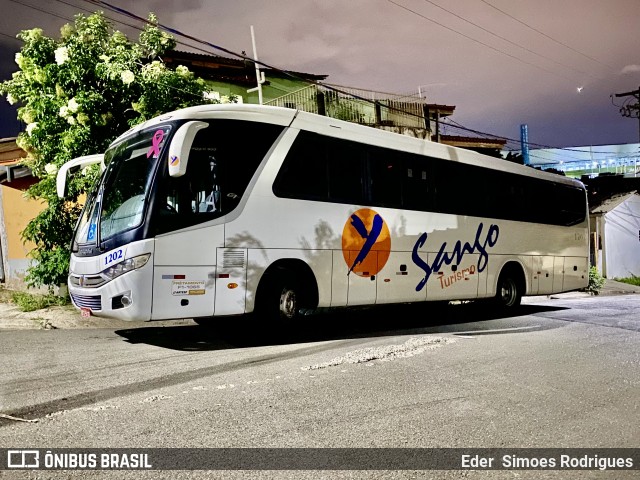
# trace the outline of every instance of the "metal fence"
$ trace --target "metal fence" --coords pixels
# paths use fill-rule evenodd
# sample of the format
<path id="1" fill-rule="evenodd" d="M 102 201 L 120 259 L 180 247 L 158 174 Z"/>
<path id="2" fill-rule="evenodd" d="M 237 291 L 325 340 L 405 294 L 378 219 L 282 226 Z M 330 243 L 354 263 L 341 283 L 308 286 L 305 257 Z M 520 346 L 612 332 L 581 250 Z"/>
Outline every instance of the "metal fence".
<path id="1" fill-rule="evenodd" d="M 401 127 L 428 129 L 428 125 L 425 121 L 425 113 L 426 103 L 420 98 L 352 88 L 333 85 L 311 85 L 266 102 L 264 104 L 301 110 L 351 122 L 372 126 Z"/>

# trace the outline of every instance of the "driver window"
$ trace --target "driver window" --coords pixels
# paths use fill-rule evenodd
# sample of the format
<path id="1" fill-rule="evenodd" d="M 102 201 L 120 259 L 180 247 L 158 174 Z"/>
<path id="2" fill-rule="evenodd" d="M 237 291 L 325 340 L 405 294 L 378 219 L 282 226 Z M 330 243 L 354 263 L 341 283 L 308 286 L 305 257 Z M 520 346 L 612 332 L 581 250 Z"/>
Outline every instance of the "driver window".
<path id="1" fill-rule="evenodd" d="M 156 192 L 154 203 L 155 233 L 163 233 L 198 224 L 226 215 L 236 208 L 258 166 L 283 129 L 283 126 L 235 120 L 211 120 L 208 127 L 198 131 L 190 151 L 187 170 L 184 176 L 175 178 L 168 175 L 168 168 L 165 160 L 161 176 L 161 184 Z"/>
<path id="2" fill-rule="evenodd" d="M 211 133 L 210 127 L 198 132 L 189 155 L 189 162 L 187 170 L 184 176 L 175 178 L 169 177 L 166 165 L 164 171 L 164 187 L 160 192 L 159 204 L 156 210 L 157 225 L 155 230 L 160 233 L 182 228 L 210 220 L 224 214 L 221 203 L 221 188 L 219 182 L 219 161 L 216 157 L 216 147 L 210 139 Z"/>

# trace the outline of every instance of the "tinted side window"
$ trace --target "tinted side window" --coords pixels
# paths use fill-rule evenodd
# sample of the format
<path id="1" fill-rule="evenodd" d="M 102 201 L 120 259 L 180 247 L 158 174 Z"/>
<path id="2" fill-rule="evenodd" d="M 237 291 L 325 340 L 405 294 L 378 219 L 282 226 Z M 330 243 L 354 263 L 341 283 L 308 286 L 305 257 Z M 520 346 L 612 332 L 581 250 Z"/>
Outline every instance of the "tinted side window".
<path id="1" fill-rule="evenodd" d="M 359 143 L 337 139 L 324 137 L 328 144 L 327 156 L 328 164 L 329 192 L 329 200 L 339 203 L 364 204 L 365 200 L 363 175 L 364 163 L 366 156 L 366 146 Z"/>
<path id="2" fill-rule="evenodd" d="M 327 158 L 326 143 L 321 136 L 304 131 L 300 131 L 294 142 L 275 181 L 273 189 L 275 194 L 281 197 L 306 199 L 310 200 L 327 201 L 329 189 L 327 174 Z"/>
<path id="3" fill-rule="evenodd" d="M 585 195 L 583 190 L 581 189 L 561 184 L 556 185 L 557 204 L 560 209 L 559 214 L 559 224 L 570 226 L 583 222 L 586 214 Z"/>
<path id="4" fill-rule="evenodd" d="M 411 210 L 434 211 L 434 183 L 432 163 L 432 159 L 418 155 L 404 154 L 403 170 L 402 174 L 403 178 L 403 207 Z"/>
<path id="5" fill-rule="evenodd" d="M 482 216 L 487 212 L 487 195 L 486 184 L 489 180 L 486 174 L 482 168 L 451 161 L 434 160 L 435 198 L 435 207 L 438 212 L 463 215 Z"/>
<path id="6" fill-rule="evenodd" d="M 387 149 L 375 147 L 369 148 L 369 157 L 368 168 L 370 181 L 369 184 L 371 200 L 372 205 L 394 208 L 402 208 L 403 178 L 404 171 L 402 153 Z"/>
<path id="7" fill-rule="evenodd" d="M 276 195 L 280 197 L 333 202 L 360 204 L 364 203 L 364 193 L 363 170 L 366 151 L 366 146 L 362 144 L 320 135 L 311 132 L 301 131 L 298 135 L 286 157 L 282 167 L 278 174 L 274 183 L 273 190 Z"/>

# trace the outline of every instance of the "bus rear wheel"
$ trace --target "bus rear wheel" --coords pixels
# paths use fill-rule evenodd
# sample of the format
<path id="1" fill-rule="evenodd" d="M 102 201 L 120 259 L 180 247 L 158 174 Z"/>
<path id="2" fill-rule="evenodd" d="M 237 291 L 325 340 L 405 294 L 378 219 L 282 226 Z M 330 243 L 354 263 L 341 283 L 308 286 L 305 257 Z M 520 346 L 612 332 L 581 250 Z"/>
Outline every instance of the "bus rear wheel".
<path id="1" fill-rule="evenodd" d="M 523 291 L 519 277 L 513 269 L 509 269 L 501 274 L 498 282 L 495 302 L 499 308 L 508 309 L 515 309 L 520 306 Z"/>

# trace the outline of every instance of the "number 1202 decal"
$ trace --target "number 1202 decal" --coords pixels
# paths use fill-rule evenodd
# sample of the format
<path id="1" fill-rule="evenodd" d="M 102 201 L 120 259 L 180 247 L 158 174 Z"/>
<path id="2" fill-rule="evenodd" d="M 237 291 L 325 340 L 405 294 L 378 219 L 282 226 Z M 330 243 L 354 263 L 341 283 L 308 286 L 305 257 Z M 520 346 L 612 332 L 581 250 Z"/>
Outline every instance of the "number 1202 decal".
<path id="1" fill-rule="evenodd" d="M 123 254 L 123 249 L 120 249 L 109 253 L 105 255 L 104 260 L 104 264 L 105 266 L 115 262 L 117 262 L 123 259 L 124 255 Z"/>

